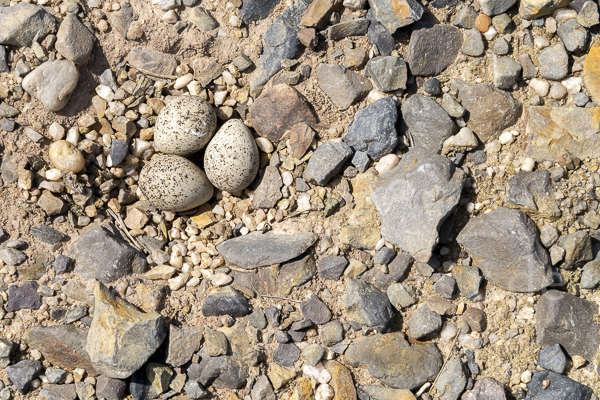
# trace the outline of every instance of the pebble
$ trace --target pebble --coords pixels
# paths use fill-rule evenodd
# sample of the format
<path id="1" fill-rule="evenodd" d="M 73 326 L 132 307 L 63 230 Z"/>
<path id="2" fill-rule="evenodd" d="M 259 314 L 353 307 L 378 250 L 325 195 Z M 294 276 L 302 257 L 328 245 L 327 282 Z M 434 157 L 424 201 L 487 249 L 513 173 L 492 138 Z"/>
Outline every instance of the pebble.
<path id="1" fill-rule="evenodd" d="M 507 400 L 504 385 L 493 378 L 487 377 L 476 381 L 472 389 L 465 392 L 460 400 Z"/>
<path id="2" fill-rule="evenodd" d="M 408 323 L 409 328 L 408 332 L 411 338 L 418 340 L 432 337 L 438 334 L 442 326 L 442 320 L 440 315 L 432 311 L 425 305 L 419 308 L 411 317 Z"/>
<path id="3" fill-rule="evenodd" d="M 316 69 L 316 75 L 321 89 L 330 99 L 333 103 L 343 110 L 348 109 L 351 105 L 365 97 L 373 88 L 369 80 L 355 72 L 351 71 L 340 65 L 334 64 L 319 64 Z"/>
<path id="4" fill-rule="evenodd" d="M 64 140 L 55 141 L 50 147 L 49 152 L 49 158 L 56 168 L 62 171 L 70 171 L 76 173 L 80 172 L 85 166 L 85 161 L 80 151 L 72 144 Z"/>
<path id="5" fill-rule="evenodd" d="M 553 371 L 560 374 L 564 374 L 567 368 L 569 362 L 567 356 L 562 348 L 559 344 L 555 344 L 539 351 L 538 356 L 538 365 L 543 368 L 549 370 Z"/>
<path id="6" fill-rule="evenodd" d="M 401 89 L 406 89 L 407 71 L 407 67 L 405 62 L 401 58 L 392 56 L 372 58 L 367 64 L 365 70 L 365 75 L 371 77 L 379 89 L 384 92 L 389 92 Z"/>
<path id="7" fill-rule="evenodd" d="M 574 19 L 570 19 L 558 27 L 557 32 L 559 37 L 563 43 L 565 47 L 568 52 L 578 52 L 584 49 L 586 45 L 588 38 L 588 34 L 587 30 L 583 27 Z"/>
<path id="8" fill-rule="evenodd" d="M 336 175 L 340 172 L 344 163 L 352 157 L 353 153 L 351 147 L 344 143 L 329 141 L 320 145 L 310 158 L 303 175 L 303 179 L 309 182 L 313 182 L 321 186 L 325 185 Z"/>
<path id="9" fill-rule="evenodd" d="M 568 76 L 568 55 L 563 44 L 560 42 L 547 47 L 541 51 L 538 58 L 540 67 L 540 74 L 542 78 L 553 80 L 562 80 Z"/>
<path id="10" fill-rule="evenodd" d="M 0 44 L 18 47 L 26 46 L 30 46 L 34 40 L 42 40 L 55 29 L 55 18 L 42 7 L 28 3 L 20 3 L 4 10 L 0 18 L 0 25 L 2 28 L 2 33 L 0 33 Z"/>
<path id="11" fill-rule="evenodd" d="M 185 211 L 199 206 L 209 201 L 215 190 L 204 172 L 194 163 L 180 156 L 174 155 L 164 155 L 152 159 L 141 171 L 139 182 L 140 188 L 148 200 L 156 207 L 162 210 L 173 211 Z"/>
<path id="12" fill-rule="evenodd" d="M 68 60 L 79 65 L 85 64 L 89 61 L 95 42 L 95 37 L 85 25 L 81 23 L 75 14 L 68 13 L 63 20 L 57 32 L 57 39 L 55 45 L 57 51 Z"/>
<path id="13" fill-rule="evenodd" d="M 232 317 L 237 318 L 250 314 L 251 310 L 251 307 L 246 298 L 238 291 L 229 286 L 221 288 L 216 292 L 208 296 L 202 308 L 202 312 L 205 317 L 212 316 L 219 316 L 228 315 Z"/>
<path id="14" fill-rule="evenodd" d="M 521 65 L 517 62 L 509 58 L 505 57 L 494 56 L 493 62 L 494 80 L 494 85 L 500 89 L 506 90 L 511 88 L 517 81 L 521 73 L 522 69 Z"/>
<path id="15" fill-rule="evenodd" d="M 76 88 L 79 77 L 79 73 L 76 67 L 69 61 L 61 60 L 55 61 L 48 61 L 39 66 L 25 77 L 22 84 L 23 89 L 36 98 L 50 111 L 59 111 L 65 107 L 69 99 L 71 94 Z"/>
<path id="16" fill-rule="evenodd" d="M 565 398 L 576 400 L 580 400 L 591 399 L 593 395 L 592 389 L 569 378 L 551 371 L 539 371 L 534 373 L 532 380 L 527 385 L 528 393 L 527 398 L 533 400 L 539 400 Z"/>
<path id="17" fill-rule="evenodd" d="M 415 146 L 424 148 L 430 151 L 440 153 L 442 149 L 444 141 L 454 134 L 458 128 L 442 107 L 429 97 L 419 94 L 415 94 L 405 101 L 402 107 L 402 115 L 412 138 Z"/>
<path id="18" fill-rule="evenodd" d="M 216 114 L 212 106 L 199 96 L 180 96 L 167 104 L 158 114 L 154 131 L 154 146 L 156 150 L 167 154 L 188 155 L 199 151 L 209 143 L 216 129 Z"/>
<path id="19" fill-rule="evenodd" d="M 458 29 L 452 26 L 443 24 L 436 24 L 429 28 L 423 28 L 413 31 L 410 38 L 407 56 L 407 60 L 412 74 L 418 76 L 427 76 L 438 75 L 454 62 L 463 43 L 462 34 Z"/>
<path id="20" fill-rule="evenodd" d="M 40 361 L 28 360 L 22 360 L 15 364 L 5 368 L 7 374 L 15 388 L 24 394 L 28 392 L 34 379 L 39 375 L 42 369 L 42 365 Z"/>
<path id="21" fill-rule="evenodd" d="M 343 298 L 343 303 L 350 319 L 355 322 L 370 327 L 385 327 L 391 320 L 393 316 L 393 310 L 387 295 L 368 283 L 357 279 L 352 279 L 347 283 Z"/>
<path id="22" fill-rule="evenodd" d="M 400 161 L 400 159 L 397 155 L 393 154 L 388 154 L 380 159 L 375 168 L 379 174 L 381 176 L 390 171 L 398 165 Z"/>

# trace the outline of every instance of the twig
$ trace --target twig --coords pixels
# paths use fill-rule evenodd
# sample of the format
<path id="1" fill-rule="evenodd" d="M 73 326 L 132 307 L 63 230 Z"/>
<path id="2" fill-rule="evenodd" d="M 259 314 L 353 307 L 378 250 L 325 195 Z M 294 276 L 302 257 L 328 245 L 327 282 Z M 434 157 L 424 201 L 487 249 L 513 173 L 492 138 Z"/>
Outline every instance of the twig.
<path id="1" fill-rule="evenodd" d="M 251 283 L 254 290 L 261 298 L 269 298 L 282 300 L 286 300 L 292 302 L 302 303 L 302 301 L 288 298 L 284 297 L 273 296 L 265 295 L 261 294 L 257 289 L 254 284 L 255 283 Z"/>
<path id="2" fill-rule="evenodd" d="M 178 77 L 179 76 L 169 75 L 164 75 L 155 73 L 145 69 L 132 67 L 133 68 L 137 69 L 140 72 L 145 75 L 149 75 L 155 77 L 165 79 L 177 79 Z"/>
<path id="3" fill-rule="evenodd" d="M 117 228 L 127 236 L 130 241 L 138 250 L 143 251 L 149 254 L 151 253 L 148 248 L 146 248 L 143 244 L 141 245 L 136 239 L 131 236 L 125 227 L 124 222 L 120 216 L 111 209 L 107 208 L 108 213 L 114 218 L 117 223 Z"/>
<path id="4" fill-rule="evenodd" d="M 292 218 L 303 213 L 308 213 L 306 212 L 315 211 L 312 209 L 309 209 L 305 210 L 301 210 L 295 211 L 289 214 L 285 217 L 282 219 L 285 220 L 291 218 Z"/>
<path id="5" fill-rule="evenodd" d="M 431 394 L 431 392 L 435 386 L 445 367 L 450 357 L 453 352 L 454 347 L 458 338 L 459 334 L 457 332 L 457 334 L 453 341 L 449 352 L 445 358 L 445 360 L 432 385 L 428 392 L 429 393 Z"/>

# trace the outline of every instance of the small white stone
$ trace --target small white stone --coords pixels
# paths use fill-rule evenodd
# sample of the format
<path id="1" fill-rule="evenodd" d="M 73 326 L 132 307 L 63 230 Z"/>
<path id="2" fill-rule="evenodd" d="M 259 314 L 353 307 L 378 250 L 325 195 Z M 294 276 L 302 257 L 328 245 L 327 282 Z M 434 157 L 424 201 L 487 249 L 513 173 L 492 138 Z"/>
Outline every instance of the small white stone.
<path id="1" fill-rule="evenodd" d="M 513 134 L 509 131 L 505 131 L 499 136 L 499 140 L 502 145 L 504 145 L 512 143 L 514 141 L 514 137 Z"/>
<path id="2" fill-rule="evenodd" d="M 239 17 L 235 15 L 231 15 L 230 19 L 229 17 L 229 22 L 230 26 L 236 27 L 240 27 L 242 22 L 241 21 Z"/>
<path id="3" fill-rule="evenodd" d="M 62 174 L 60 170 L 55 168 L 54 168 L 46 171 L 45 176 L 47 180 L 52 181 L 57 181 L 62 179 Z"/>
<path id="4" fill-rule="evenodd" d="M 57 122 L 55 122 L 50 125 L 48 132 L 51 137 L 55 140 L 62 140 L 65 134 L 65 129 Z"/>
<path id="5" fill-rule="evenodd" d="M 525 370 L 521 375 L 521 382 L 525 383 L 525 384 L 529 383 L 532 379 L 532 372 L 528 370 Z"/>
<path id="6" fill-rule="evenodd" d="M 550 83 L 547 81 L 535 78 L 531 80 L 529 84 L 530 88 L 534 90 L 537 94 L 541 96 L 545 96 L 548 94 L 550 87 Z"/>
<path id="7" fill-rule="evenodd" d="M 556 21 L 558 25 L 560 25 L 569 20 L 577 18 L 577 13 L 575 10 L 566 8 L 561 8 L 557 10 L 556 10 L 553 16 Z"/>
<path id="8" fill-rule="evenodd" d="M 382 237 L 377 243 L 375 247 L 376 252 L 377 251 L 381 249 L 385 244 L 385 239 Z"/>
<path id="9" fill-rule="evenodd" d="M 501 149 L 501 144 L 499 140 L 495 140 L 485 145 L 485 149 L 486 153 L 494 154 L 499 152 Z"/>
<path id="10" fill-rule="evenodd" d="M 367 96 L 367 104 L 373 104 L 379 100 L 386 97 L 386 95 L 382 92 L 376 89 L 372 89 Z"/>
<path id="11" fill-rule="evenodd" d="M 297 210 L 300 211 L 311 210 L 310 197 L 307 193 L 303 193 L 298 196 L 297 203 Z"/>
<path id="12" fill-rule="evenodd" d="M 65 140 L 75 146 L 77 146 L 78 141 L 79 143 L 80 135 L 78 129 L 75 127 L 73 127 L 69 129 Z"/>
<path id="13" fill-rule="evenodd" d="M 40 351 L 36 349 L 32 349 L 30 353 L 31 357 L 35 360 L 40 360 L 42 357 L 42 355 Z"/>
<path id="14" fill-rule="evenodd" d="M 488 30 L 484 33 L 483 34 L 488 41 L 492 40 L 495 37 L 497 33 L 496 29 L 492 26 L 490 26 Z"/>
<path id="15" fill-rule="evenodd" d="M 182 76 L 176 79 L 174 86 L 174 89 L 178 90 L 181 89 L 186 86 L 192 81 L 194 77 L 192 73 L 188 73 L 188 74 Z"/>
<path id="16" fill-rule="evenodd" d="M 445 321 L 440 336 L 444 342 L 451 342 L 455 337 L 458 331 L 457 327 L 452 323 L 449 321 Z"/>
<path id="17" fill-rule="evenodd" d="M 534 46 L 539 49 L 542 49 L 549 46 L 550 44 L 550 42 L 546 38 L 538 36 L 534 40 Z"/>
<path id="18" fill-rule="evenodd" d="M 218 287 L 223 286 L 231 282 L 232 281 L 232 277 L 224 273 L 220 272 L 214 274 L 211 280 L 211 282 L 214 286 Z"/>
<path id="19" fill-rule="evenodd" d="M 553 34 L 556 32 L 557 28 L 557 22 L 554 18 L 550 17 L 547 17 L 545 21 L 545 23 L 546 31 L 551 34 Z"/>
<path id="20" fill-rule="evenodd" d="M 288 186 L 292 184 L 294 180 L 293 176 L 290 171 L 286 171 L 282 174 L 282 178 L 284 185 Z"/>
<path id="21" fill-rule="evenodd" d="M 273 144 L 266 138 L 262 137 L 259 137 L 255 139 L 257 146 L 261 151 L 268 154 L 273 152 L 274 148 Z"/>
<path id="22" fill-rule="evenodd" d="M 478 140 L 474 133 L 468 127 L 464 127 L 455 135 L 445 140 L 443 146 L 443 153 L 445 154 L 451 151 L 464 150 L 470 150 L 475 147 L 479 144 Z"/>
<path id="23" fill-rule="evenodd" d="M 196 96 L 200 94 L 202 89 L 202 87 L 199 81 L 191 81 L 187 86 L 188 90 L 190 94 Z"/>
<path id="24" fill-rule="evenodd" d="M 571 77 L 566 79 L 561 82 L 562 84 L 566 89 L 569 94 L 576 94 L 580 92 L 583 84 L 583 81 L 581 77 Z"/>
<path id="25" fill-rule="evenodd" d="M 317 389 L 315 393 L 315 400 L 329 400 L 333 399 L 334 395 L 334 391 L 333 389 L 330 385 L 326 384 L 321 384 Z"/>
<path id="26" fill-rule="evenodd" d="M 186 283 L 189 277 L 188 275 L 183 274 L 176 277 L 169 279 L 168 282 L 169 286 L 172 291 L 175 291 L 183 287 Z"/>
<path id="27" fill-rule="evenodd" d="M 380 176 L 381 176 L 388 172 L 394 168 L 399 164 L 400 158 L 395 154 L 391 153 L 381 158 L 375 167 Z"/>
<path id="28" fill-rule="evenodd" d="M 169 10 L 164 14 L 162 18 L 161 18 L 163 22 L 170 24 L 174 24 L 178 21 L 178 17 L 177 13 L 173 10 Z"/>
<path id="29" fill-rule="evenodd" d="M 248 227 L 245 226 L 240 229 L 240 233 L 242 236 L 246 236 L 250 231 Z"/>
<path id="30" fill-rule="evenodd" d="M 218 91 L 214 93 L 214 104 L 215 106 L 219 106 L 223 104 L 227 96 L 227 91 Z"/>
<path id="31" fill-rule="evenodd" d="M 201 280 L 197 277 L 193 277 L 186 283 L 186 287 L 195 287 L 199 285 L 200 281 Z"/>
<path id="32" fill-rule="evenodd" d="M 528 157 L 524 159 L 521 165 L 521 170 L 523 171 L 532 172 L 535 166 L 535 161 L 530 157 Z"/>
<path id="33" fill-rule="evenodd" d="M 96 92 L 99 97 L 108 102 L 111 102 L 114 98 L 114 94 L 112 90 L 107 86 L 102 84 L 97 87 L 96 88 Z"/>

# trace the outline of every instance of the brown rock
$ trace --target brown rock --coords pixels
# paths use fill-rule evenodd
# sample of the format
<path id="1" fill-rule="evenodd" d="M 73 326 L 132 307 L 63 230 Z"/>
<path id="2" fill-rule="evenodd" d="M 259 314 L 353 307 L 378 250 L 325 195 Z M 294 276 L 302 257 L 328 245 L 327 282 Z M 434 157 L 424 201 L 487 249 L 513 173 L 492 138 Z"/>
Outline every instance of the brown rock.
<path id="1" fill-rule="evenodd" d="M 484 14 L 479 14 L 475 21 L 475 26 L 480 32 L 484 33 L 488 30 L 492 23 L 492 21 L 491 17 Z"/>
<path id="2" fill-rule="evenodd" d="M 314 0 L 306 11 L 300 23 L 302 25 L 309 27 L 315 27 L 320 29 L 324 28 L 328 21 L 329 17 L 334 10 L 342 4 L 342 0 Z"/>
<path id="3" fill-rule="evenodd" d="M 149 214 L 146 212 L 137 208 L 130 208 L 127 213 L 127 217 L 124 221 L 126 226 L 130 229 L 143 229 L 145 225 L 149 222 L 150 218 Z"/>
<path id="4" fill-rule="evenodd" d="M 316 34 L 316 30 L 313 28 L 306 28 L 299 31 L 297 36 L 300 42 L 306 47 L 311 49 L 315 48 L 318 44 L 318 39 Z"/>
<path id="5" fill-rule="evenodd" d="M 202 342 L 204 328 L 198 327 L 184 327 L 180 328 L 170 325 L 169 339 L 166 363 L 176 367 L 178 367 L 188 362 L 192 358 L 193 354 L 199 350 Z"/>
<path id="6" fill-rule="evenodd" d="M 366 250 L 373 250 L 381 237 L 381 233 L 380 229 L 371 227 L 347 225 L 342 227 L 341 234 L 341 241 L 343 244 L 351 246 L 355 248 Z"/>
<path id="7" fill-rule="evenodd" d="M 310 379 L 302 377 L 296 380 L 296 385 L 294 393 L 292 395 L 291 400 L 311 400 L 313 395 L 313 391 Z"/>
<path id="8" fill-rule="evenodd" d="M 129 53 L 126 60 L 129 62 L 130 66 L 144 73 L 156 74 L 160 76 L 165 75 L 171 75 L 174 73 L 177 66 L 177 61 L 171 55 L 152 50 L 139 47 L 134 47 Z"/>
<path id="9" fill-rule="evenodd" d="M 155 114 L 159 114 L 161 110 L 165 107 L 165 104 L 163 100 L 156 98 L 151 98 L 146 101 L 147 105 L 151 107 Z"/>
<path id="10" fill-rule="evenodd" d="M 583 72 L 584 83 L 588 92 L 597 104 L 600 100 L 600 42 L 595 42 L 590 49 L 585 61 Z"/>
<path id="11" fill-rule="evenodd" d="M 303 122 L 309 125 L 314 126 L 317 122 L 317 118 L 306 99 L 295 89 L 285 84 L 281 84 L 264 91 L 261 95 L 252 105 L 249 110 L 252 125 L 259 135 L 268 139 L 272 142 L 276 142 L 280 140 L 284 133 L 298 123 Z"/>
<path id="12" fill-rule="evenodd" d="M 474 307 L 470 307 L 462 316 L 469 325 L 473 331 L 480 332 L 485 331 L 487 324 L 487 319 L 486 315 L 483 311 L 479 309 Z"/>
<path id="13" fill-rule="evenodd" d="M 304 123 L 298 123 L 291 128 L 290 133 L 290 145 L 293 156 L 298 159 L 301 159 L 309 148 L 315 136 L 315 131 L 311 127 Z"/>
<path id="14" fill-rule="evenodd" d="M 333 400 L 353 400 L 357 399 L 357 395 L 352 376 L 349 369 L 337 361 L 330 361 L 327 366 L 327 368 L 332 377 L 330 383 L 334 390 L 335 394 Z"/>
<path id="15" fill-rule="evenodd" d="M 211 81 L 215 79 L 221 75 L 223 71 L 223 67 L 213 59 L 208 57 L 203 57 L 194 60 L 193 65 L 194 70 L 195 74 L 195 79 L 198 80 L 203 87 L 207 86 Z"/>
<path id="16" fill-rule="evenodd" d="M 48 191 L 44 191 L 40 197 L 37 204 L 45 211 L 48 216 L 58 215 L 58 214 L 62 213 L 65 205 L 63 201 L 53 195 Z"/>
<path id="17" fill-rule="evenodd" d="M 445 299 L 440 296 L 432 296 L 427 299 L 427 307 L 432 311 L 440 315 L 444 315 L 449 316 L 455 315 L 457 310 L 457 306 L 451 302 Z"/>
<path id="18" fill-rule="evenodd" d="M 254 197 L 252 201 L 252 207 L 255 209 L 268 209 L 274 207 L 282 197 L 281 189 L 283 182 L 280 174 L 277 168 L 273 166 L 267 166 L 259 185 L 254 193 Z"/>

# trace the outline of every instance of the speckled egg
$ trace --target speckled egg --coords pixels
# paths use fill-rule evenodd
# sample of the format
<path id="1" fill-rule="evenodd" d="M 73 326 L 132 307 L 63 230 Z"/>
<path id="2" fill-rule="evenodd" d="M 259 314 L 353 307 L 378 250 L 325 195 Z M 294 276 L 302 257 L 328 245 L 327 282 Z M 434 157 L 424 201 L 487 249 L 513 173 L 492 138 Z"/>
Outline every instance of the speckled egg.
<path id="1" fill-rule="evenodd" d="M 140 188 L 145 197 L 156 207 L 162 210 L 178 212 L 188 210 L 199 206 L 209 201 L 213 194 L 214 188 L 207 178 L 205 173 L 195 164 L 188 159 L 175 155 L 164 155 L 155 158 L 145 165 L 140 174 L 139 181 Z"/>
<path id="2" fill-rule="evenodd" d="M 250 185 L 257 175 L 259 164 L 259 154 L 257 146 L 251 132 L 241 120 L 234 119 L 226 122 L 218 131 L 210 142 L 206 149 L 204 159 L 204 165 L 208 179 L 217 188 L 230 192 L 240 191 Z"/>
<path id="3" fill-rule="evenodd" d="M 155 123 L 154 134 L 154 146 L 156 150 L 167 154 L 184 155 L 189 155 L 196 152 L 205 147 L 210 140 L 216 129 L 216 115 L 212 106 L 199 96 L 180 96 L 167 104 L 160 112 Z"/>

